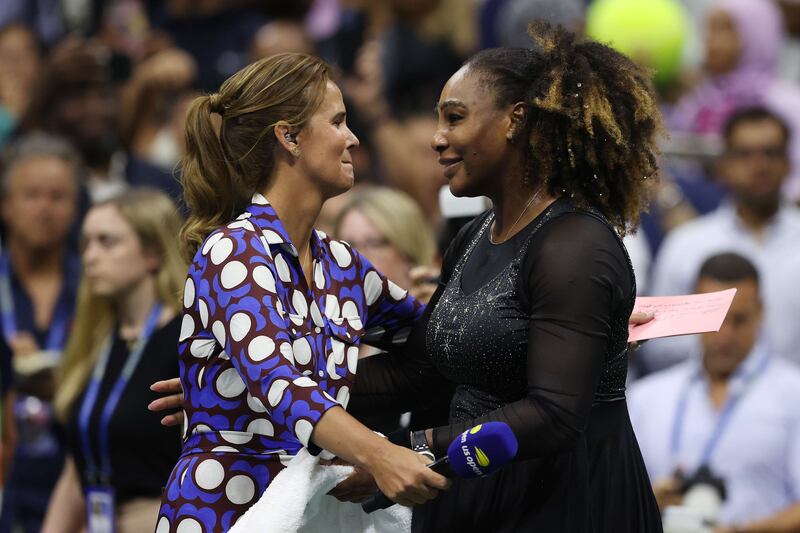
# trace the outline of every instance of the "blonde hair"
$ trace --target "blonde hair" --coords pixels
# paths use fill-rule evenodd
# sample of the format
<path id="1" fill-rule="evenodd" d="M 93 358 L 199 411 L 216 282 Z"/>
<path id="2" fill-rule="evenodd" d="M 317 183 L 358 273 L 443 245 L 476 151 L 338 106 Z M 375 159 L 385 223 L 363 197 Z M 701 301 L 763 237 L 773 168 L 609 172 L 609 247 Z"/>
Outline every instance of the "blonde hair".
<path id="1" fill-rule="evenodd" d="M 420 207 L 411 197 L 400 191 L 386 187 L 366 186 L 353 191 L 352 196 L 339 212 L 335 220 L 335 234 L 339 233 L 342 222 L 347 213 L 355 208 L 371 221 L 390 243 L 408 258 L 416 266 L 428 266 L 433 264 L 436 251 L 432 232 Z"/>
<path id="2" fill-rule="evenodd" d="M 191 103 L 187 114 L 185 138 L 186 153 L 181 162 L 181 179 L 186 203 L 191 213 L 180 233 L 183 256 L 189 261 L 210 232 L 238 216 L 250 201 L 252 194 L 265 187 L 274 167 L 274 150 L 277 143 L 273 127 L 284 122 L 293 130 L 303 129 L 322 102 L 330 73 L 329 67 L 319 58 L 299 53 L 286 53 L 259 60 L 239 71 L 224 82 L 218 93 L 199 97 Z M 211 117 L 212 112 L 222 117 L 218 136 Z"/>
<path id="3" fill-rule="evenodd" d="M 113 206 L 132 227 L 144 250 L 158 255 L 162 260 L 156 276 L 157 298 L 176 313 L 181 310 L 181 298 L 187 267 L 178 250 L 177 236 L 182 223 L 182 218 L 172 200 L 164 193 L 154 189 L 141 188 L 129 190 L 117 197 L 96 204 L 92 207 Z M 117 317 L 111 298 L 93 295 L 86 281 L 83 277 L 79 286 L 74 323 L 68 339 L 59 373 L 54 405 L 58 417 L 65 420 L 73 403 L 85 387 L 103 342 L 113 330 Z"/>

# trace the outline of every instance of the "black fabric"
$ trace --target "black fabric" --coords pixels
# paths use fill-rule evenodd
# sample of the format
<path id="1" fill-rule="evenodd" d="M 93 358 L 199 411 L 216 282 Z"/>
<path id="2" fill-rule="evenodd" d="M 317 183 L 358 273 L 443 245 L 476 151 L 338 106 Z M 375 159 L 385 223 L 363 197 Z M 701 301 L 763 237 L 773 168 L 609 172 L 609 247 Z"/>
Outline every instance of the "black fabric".
<path id="1" fill-rule="evenodd" d="M 161 395 L 150 390 L 150 384 L 155 381 L 173 378 L 179 373 L 177 349 L 181 321 L 179 315 L 161 328 L 155 331 L 146 345 L 140 361 L 119 401 L 110 423 L 111 481 L 118 503 L 141 497 L 160 497 L 162 488 L 165 484 L 179 455 L 181 447 L 179 428 L 166 428 L 160 424 L 161 414 L 148 411 L 147 405 Z M 119 376 L 129 353 L 126 343 L 115 337 L 110 358 L 91 417 L 89 431 L 95 461 L 99 461 L 98 453 L 100 416 L 111 389 Z M 86 462 L 78 431 L 78 415 L 85 394 L 81 394 L 74 403 L 66 428 L 68 446 L 81 476 L 81 483 L 86 488 L 88 481 L 85 476 Z"/>
<path id="2" fill-rule="evenodd" d="M 425 404 L 431 393 L 449 382 L 457 384 L 450 411 L 450 425 L 434 428 L 433 450 L 439 456 L 461 431 L 488 420 L 508 422 L 521 445 L 513 466 L 482 480 L 455 480 L 453 488 L 429 504 L 415 508 L 414 531 L 661 531 L 659 515 L 627 412 L 624 395 L 627 324 L 635 296 L 635 283 L 627 254 L 610 225 L 596 214 L 576 209 L 566 200 L 558 200 L 520 233 L 502 245 L 491 245 L 488 238 L 492 215 L 488 211 L 463 230 L 449 250 L 443 266 L 442 282 L 403 352 L 361 361 L 351 408 L 412 408 Z"/>

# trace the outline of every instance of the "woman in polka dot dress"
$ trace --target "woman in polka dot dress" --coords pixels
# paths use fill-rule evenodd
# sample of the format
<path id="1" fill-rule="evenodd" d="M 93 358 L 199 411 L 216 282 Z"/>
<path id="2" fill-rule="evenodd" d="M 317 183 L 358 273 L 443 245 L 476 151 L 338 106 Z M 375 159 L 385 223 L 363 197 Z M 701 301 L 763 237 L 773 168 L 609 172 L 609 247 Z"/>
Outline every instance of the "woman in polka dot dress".
<path id="1" fill-rule="evenodd" d="M 218 94 L 196 98 L 187 114 L 186 155 L 181 167 L 185 197 L 192 214 L 180 233 L 190 265 L 183 296 L 184 309 L 179 340 L 180 376 L 184 392 L 184 446 L 163 494 L 156 532 L 206 533 L 227 531 L 264 491 L 274 477 L 303 446 L 316 453 L 325 448 L 370 475 L 385 494 L 406 506 L 427 501 L 449 485 L 446 479 L 425 468 L 425 460 L 408 449 L 391 444 L 351 418 L 345 410 L 355 378 L 359 344 L 369 336 L 369 344 L 386 346 L 404 340 L 409 326 L 421 315 L 421 306 L 348 246 L 311 228 L 325 200 L 352 187 L 353 171 L 350 149 L 359 143 L 347 126 L 341 94 L 322 61 L 301 54 L 282 54 L 254 63 L 225 81 Z M 222 116 L 218 135 L 211 114 Z"/>

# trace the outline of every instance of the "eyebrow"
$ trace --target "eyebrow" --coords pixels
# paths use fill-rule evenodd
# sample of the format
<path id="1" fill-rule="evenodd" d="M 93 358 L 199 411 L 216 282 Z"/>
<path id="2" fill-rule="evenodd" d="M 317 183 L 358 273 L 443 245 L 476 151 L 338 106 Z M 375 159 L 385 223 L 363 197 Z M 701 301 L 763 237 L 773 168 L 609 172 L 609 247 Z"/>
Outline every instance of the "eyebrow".
<path id="1" fill-rule="evenodd" d="M 441 112 L 444 108 L 449 107 L 467 107 L 462 101 L 454 99 L 448 99 L 437 104 L 434 108 L 434 113 Z"/>

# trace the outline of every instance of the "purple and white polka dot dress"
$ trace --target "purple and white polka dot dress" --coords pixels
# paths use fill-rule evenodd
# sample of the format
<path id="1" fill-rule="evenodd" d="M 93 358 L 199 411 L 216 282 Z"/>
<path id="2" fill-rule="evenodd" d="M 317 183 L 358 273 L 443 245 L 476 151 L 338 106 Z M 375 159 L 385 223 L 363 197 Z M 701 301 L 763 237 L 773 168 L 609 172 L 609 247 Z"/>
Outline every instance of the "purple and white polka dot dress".
<path id="1" fill-rule="evenodd" d="M 367 260 L 343 242 L 332 240 L 320 232 L 312 231 L 313 283 L 308 287 L 295 250 L 276 213 L 263 196 L 256 193 L 252 203 L 238 219 L 210 234 L 195 256 L 186 281 L 183 301 L 184 311 L 179 343 L 180 367 L 186 417 L 183 450 L 164 491 L 156 532 L 199 533 L 225 532 L 258 499 L 272 479 L 302 447 L 317 448 L 308 441 L 317 422 L 328 409 L 338 404 L 346 408 L 356 374 L 360 341 L 368 337 L 370 344 L 384 345 L 402 341 L 423 308 L 416 300 L 375 270 Z"/>

